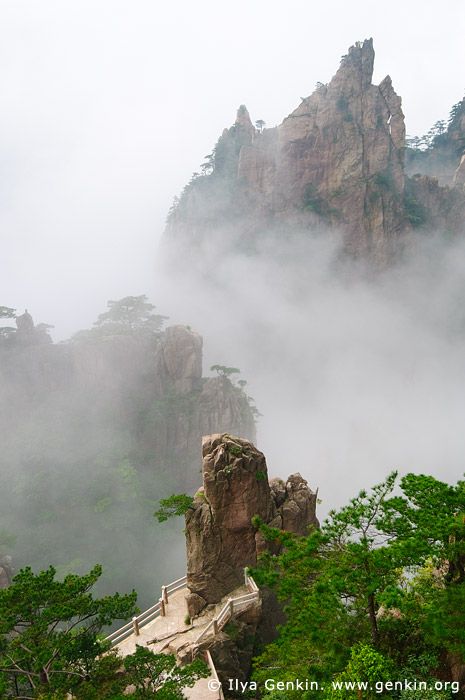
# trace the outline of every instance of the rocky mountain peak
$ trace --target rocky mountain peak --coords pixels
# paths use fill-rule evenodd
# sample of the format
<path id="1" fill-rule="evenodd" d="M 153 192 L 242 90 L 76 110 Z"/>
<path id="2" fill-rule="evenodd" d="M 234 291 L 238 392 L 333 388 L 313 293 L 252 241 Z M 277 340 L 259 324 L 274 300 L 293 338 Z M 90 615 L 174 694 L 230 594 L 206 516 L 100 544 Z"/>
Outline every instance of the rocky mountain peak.
<path id="1" fill-rule="evenodd" d="M 375 53 L 372 38 L 351 46 L 329 84 L 320 84 L 278 127 L 255 129 L 245 106 L 239 108 L 235 124 L 223 133 L 215 147 L 208 174 L 190 182 L 169 218 L 166 241 L 186 239 L 186 248 L 203 250 L 206 242 L 224 232 L 222 240 L 233 250 L 259 250 L 264 238 L 282 237 L 283 232 L 337 231 L 350 258 L 363 258 L 379 268 L 392 263 L 400 256 L 407 238 L 415 227 L 461 232 L 463 228 L 465 163 L 462 159 L 465 116 L 462 102 L 455 105 L 447 131 L 426 150 L 408 149 L 407 174 L 440 175 L 438 197 L 425 199 L 423 190 L 405 176 L 405 126 L 400 97 L 396 94 L 389 74 L 376 86 L 372 82 Z M 453 186 L 452 192 L 442 184 Z"/>
<path id="2" fill-rule="evenodd" d="M 336 74 L 331 81 L 333 85 L 339 87 L 342 91 L 350 92 L 352 88 L 365 89 L 371 85 L 373 73 L 375 55 L 372 37 L 362 42 L 359 41 L 349 48 L 348 53 L 342 57 L 340 66 Z"/>
<path id="3" fill-rule="evenodd" d="M 329 85 L 321 85 L 292 112 L 278 128 L 255 130 L 245 105 L 239 108 L 234 126 L 222 135 L 215 149 L 214 169 L 208 176 L 190 185 L 180 203 L 179 210 L 170 220 L 167 232 L 177 229 L 187 236 L 203 236 L 223 225 L 234 229 L 236 240 L 253 245 L 253 239 L 274 228 L 291 227 L 296 230 L 334 228 L 343 233 L 346 249 L 355 256 L 372 258 L 378 266 L 383 266 L 392 258 L 403 230 L 404 149 L 405 128 L 400 99 L 387 76 L 378 87 L 372 84 L 374 53 L 372 38 L 352 45 Z"/>
<path id="4" fill-rule="evenodd" d="M 254 135 L 255 129 L 253 125 L 248 111 L 245 105 L 240 105 L 236 117 L 235 124 L 243 128 L 247 134 Z"/>

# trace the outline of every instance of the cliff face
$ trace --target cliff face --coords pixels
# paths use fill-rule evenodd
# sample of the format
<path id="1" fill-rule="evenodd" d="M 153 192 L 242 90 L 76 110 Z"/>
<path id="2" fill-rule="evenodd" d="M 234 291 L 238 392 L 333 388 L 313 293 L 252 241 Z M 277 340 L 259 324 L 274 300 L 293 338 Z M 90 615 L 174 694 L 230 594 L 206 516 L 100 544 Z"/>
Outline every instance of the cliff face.
<path id="1" fill-rule="evenodd" d="M 405 131 L 401 101 L 394 91 L 388 75 L 379 86 L 372 85 L 374 54 L 372 40 L 350 48 L 338 71 L 328 86 L 321 86 L 296 109 L 275 131 L 272 139 L 266 134 L 257 134 L 252 145 L 241 150 L 237 177 L 245 177 L 263 204 L 279 215 L 294 210 L 312 211 L 327 219 L 332 225 L 342 225 L 348 250 L 359 256 L 370 254 L 383 263 L 391 256 L 402 227 L 403 160 Z"/>
<path id="2" fill-rule="evenodd" d="M 202 378 L 202 337 L 181 325 L 168 328 L 158 342 L 122 335 L 58 345 L 17 346 L 0 350 L 0 418 L 2 426 L 2 481 L 0 489 L 0 527 L 19 537 L 13 553 L 16 570 L 27 564 L 38 569 L 53 565 L 88 568 L 98 561 L 115 576 L 132 587 L 131 571 L 138 569 L 139 587 L 153 589 L 153 566 L 140 563 L 140 552 L 144 545 L 158 552 L 168 545 L 152 541 L 160 536 L 151 518 L 158 500 L 170 492 L 185 491 L 198 482 L 202 434 L 213 431 L 236 431 L 254 440 L 255 426 L 246 395 L 225 377 Z M 102 533 L 99 537 L 88 538 L 91 531 Z M 7 580 L 0 570 L 0 585 Z"/>
<path id="3" fill-rule="evenodd" d="M 242 582 L 244 567 L 254 565 L 258 556 L 268 546 L 252 522 L 253 516 L 257 515 L 270 526 L 305 535 L 309 526 L 318 526 L 316 515 L 316 495 L 308 488 L 307 483 L 298 473 L 290 476 L 286 483 L 278 479 L 272 479 L 269 483 L 265 457 L 251 442 L 225 434 L 207 436 L 203 441 L 203 487 L 197 492 L 192 506 L 186 514 L 187 584 L 190 590 L 188 605 L 191 616 L 197 614 L 206 604 L 217 602 Z"/>
<path id="4" fill-rule="evenodd" d="M 220 219 L 236 209 L 235 221 L 242 229 L 241 237 L 253 237 L 266 227 L 290 225 L 296 228 L 335 227 L 342 229 L 347 250 L 358 256 L 369 255 L 382 265 L 394 254 L 402 228 L 403 160 L 405 130 L 400 98 L 394 92 L 390 78 L 386 77 L 378 87 L 371 84 L 374 55 L 372 40 L 351 47 L 329 85 L 320 87 L 275 129 L 256 130 L 244 106 L 240 108 L 235 125 L 223 133 L 214 153 L 214 171 L 203 181 L 193 181 L 170 219 L 167 234 L 185 230 L 189 220 L 197 222 L 202 210 L 204 230 L 208 229 L 212 218 Z M 233 181 L 231 196 L 237 206 L 226 206 L 218 184 L 226 172 Z M 225 168 L 226 153 L 230 169 Z M 232 163 L 236 152 L 238 161 Z"/>
<path id="5" fill-rule="evenodd" d="M 152 442 L 153 451 L 157 458 L 167 466 L 171 458 L 175 464 L 186 464 L 186 470 L 183 488 L 191 488 L 196 484 L 200 467 L 199 454 L 203 436 L 212 432 L 229 431 L 255 440 L 255 424 L 245 394 L 232 385 L 227 377 L 202 378 L 202 337 L 182 326 L 175 326 L 167 329 L 155 355 L 154 390 L 153 396 L 156 400 L 157 426 L 153 436 L 146 435 L 146 439 Z"/>
<path id="6" fill-rule="evenodd" d="M 405 218 L 415 226 L 428 230 L 458 234 L 465 233 L 465 157 L 464 153 L 465 143 L 465 98 L 452 107 L 447 128 L 445 122 L 437 122 L 423 139 L 416 137 L 409 139 L 406 151 L 406 179 Z M 423 141 L 423 147 L 417 145 Z"/>
<path id="7" fill-rule="evenodd" d="M 165 239 L 166 244 L 179 239 L 192 253 L 196 246 L 223 235 L 226 245 L 244 250 L 254 249 L 258 241 L 276 231 L 279 235 L 290 229 L 295 231 L 335 229 L 342 233 L 345 250 L 352 257 L 368 259 L 380 268 L 396 259 L 402 248 L 404 239 L 415 226 L 434 228 L 439 219 L 428 220 L 429 206 L 434 210 L 438 203 L 423 200 L 423 189 L 411 184 L 407 201 L 404 192 L 405 127 L 400 97 L 395 93 L 389 75 L 377 86 L 372 84 L 374 56 L 372 39 L 351 47 L 330 83 L 318 86 L 278 127 L 272 129 L 254 128 L 246 108 L 241 105 L 234 126 L 224 131 L 201 175 L 193 178 L 170 213 Z M 453 210 L 444 210 L 439 222 L 444 229 L 462 231 L 465 199 L 463 195 L 463 165 L 459 167 L 460 156 L 454 151 L 447 183 L 461 190 Z M 450 135 L 455 148 L 463 144 L 458 116 Z M 425 209 L 423 219 L 415 209 L 417 204 Z M 448 195 L 438 191 L 438 198 L 444 200 Z M 435 175 L 427 169 L 415 172 Z"/>
<path id="8" fill-rule="evenodd" d="M 110 336 L 96 342 L 20 347 L 3 351 L 0 372 L 0 412 L 4 425 L 20 431 L 36 411 L 41 412 L 52 403 L 69 404 L 69 421 L 83 413 L 90 417 L 89 428 L 92 434 L 91 424 L 113 423 L 116 429 L 123 428 L 131 433 L 133 440 L 142 445 L 169 469 L 170 458 L 174 469 L 183 462 L 188 473 L 184 475 L 188 482 L 200 468 L 199 456 L 202 435 L 213 431 L 233 431 L 254 439 L 255 435 L 254 421 L 245 395 L 225 377 L 202 379 L 202 337 L 180 325 L 167 328 L 158 344 L 148 345 L 129 336 Z M 79 422 L 85 421 L 85 415 L 80 415 Z"/>

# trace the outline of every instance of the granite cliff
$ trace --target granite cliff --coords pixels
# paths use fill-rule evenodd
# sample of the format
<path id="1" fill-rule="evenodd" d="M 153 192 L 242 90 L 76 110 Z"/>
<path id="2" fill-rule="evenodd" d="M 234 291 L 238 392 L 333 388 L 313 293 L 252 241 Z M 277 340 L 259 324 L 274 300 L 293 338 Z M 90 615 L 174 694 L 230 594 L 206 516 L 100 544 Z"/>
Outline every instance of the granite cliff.
<path id="1" fill-rule="evenodd" d="M 2 483 L 0 491 L 0 527 L 18 538 L 13 553 L 15 569 L 27 564 L 39 569 L 50 565 L 83 569 L 101 561 L 114 579 L 133 585 L 132 571 L 137 568 L 140 591 L 153 587 L 153 566 L 140 563 L 140 552 L 145 543 L 155 551 L 171 547 L 170 532 L 163 535 L 154 527 L 152 515 L 158 501 L 167 491 L 189 491 L 198 480 L 202 435 L 215 431 L 233 431 L 255 439 L 255 425 L 246 395 L 226 377 L 202 377 L 202 337 L 184 326 L 171 326 L 157 340 L 149 341 L 129 335 L 116 335 L 61 344 L 18 344 L 0 349 L 0 418 L 2 426 Z M 7 581 L 5 569 L 0 571 L 1 585 Z M 102 536 L 89 538 L 89 532 L 99 532 Z"/>
<path id="2" fill-rule="evenodd" d="M 170 212 L 165 237 L 166 247 L 179 240 L 190 254 L 220 235 L 226 249 L 254 250 L 261 239 L 284 235 L 286 231 L 336 230 L 342 233 L 345 252 L 352 257 L 368 259 L 381 268 L 398 258 L 408 234 L 416 227 L 462 233 L 464 226 L 465 198 L 463 191 L 464 167 L 460 160 L 463 149 L 463 126 L 460 114 L 451 127 L 459 151 L 451 149 L 448 175 L 443 182 L 418 180 L 421 175 L 434 176 L 430 166 L 410 181 L 405 174 L 405 125 L 400 100 L 388 75 L 379 85 L 372 85 L 374 51 L 371 39 L 351 46 L 333 79 L 326 85 L 320 84 L 278 127 L 267 129 L 258 121 L 255 129 L 245 106 L 239 108 L 235 124 L 224 132 L 202 168 L 202 174 L 195 174 Z"/>
<path id="3" fill-rule="evenodd" d="M 310 490 L 306 482 L 299 473 L 292 474 L 285 482 L 277 477 L 269 480 L 265 456 L 248 440 L 224 433 L 205 436 L 202 445 L 203 464 L 202 468 L 203 482 L 186 514 L 187 585 L 189 592 L 186 598 L 190 618 L 211 619 L 225 603 L 226 598 L 244 594 L 244 567 L 256 565 L 258 556 L 270 547 L 277 554 L 278 545 L 267 542 L 251 520 L 257 515 L 271 527 L 305 536 L 311 527 L 319 527 L 316 512 L 317 495 Z M 182 654 L 190 660 L 192 654 L 200 654 L 208 649 L 212 657 L 219 677 L 226 689 L 231 677 L 244 682 L 250 679 L 252 659 L 259 649 L 276 639 L 278 625 L 284 624 L 285 616 L 274 592 L 262 586 L 259 605 L 250 605 L 241 610 L 212 636 L 208 636 L 193 648 L 187 643 L 182 649 Z M 227 695 L 235 698 L 235 692 Z"/>
<path id="4" fill-rule="evenodd" d="M 319 527 L 316 515 L 316 494 L 309 489 L 306 481 L 297 473 L 290 476 L 286 482 L 276 478 L 269 480 L 265 457 L 250 441 L 227 434 L 214 434 L 203 438 L 203 483 L 186 515 L 187 585 L 190 591 L 188 598 L 188 607 L 191 616 L 197 614 L 205 605 L 218 602 L 243 581 L 244 568 L 256 564 L 257 558 L 267 547 L 267 543 L 252 522 L 252 518 L 257 515 L 270 526 L 303 535 L 307 534 L 309 526 Z"/>

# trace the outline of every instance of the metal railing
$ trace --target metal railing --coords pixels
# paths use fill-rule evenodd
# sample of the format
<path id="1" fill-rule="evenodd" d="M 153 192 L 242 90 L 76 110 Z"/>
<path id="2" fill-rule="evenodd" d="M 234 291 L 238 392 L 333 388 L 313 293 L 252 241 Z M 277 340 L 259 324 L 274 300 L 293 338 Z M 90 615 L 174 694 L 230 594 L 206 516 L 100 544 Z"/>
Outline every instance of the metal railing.
<path id="1" fill-rule="evenodd" d="M 162 595 L 157 603 L 137 616 L 133 617 L 131 621 L 105 638 L 105 641 L 110 642 L 112 647 L 116 645 L 133 634 L 139 636 L 140 632 L 140 628 L 157 617 L 166 615 L 166 606 L 169 602 L 169 596 L 176 591 L 186 587 L 186 575 L 179 579 L 161 588 Z"/>

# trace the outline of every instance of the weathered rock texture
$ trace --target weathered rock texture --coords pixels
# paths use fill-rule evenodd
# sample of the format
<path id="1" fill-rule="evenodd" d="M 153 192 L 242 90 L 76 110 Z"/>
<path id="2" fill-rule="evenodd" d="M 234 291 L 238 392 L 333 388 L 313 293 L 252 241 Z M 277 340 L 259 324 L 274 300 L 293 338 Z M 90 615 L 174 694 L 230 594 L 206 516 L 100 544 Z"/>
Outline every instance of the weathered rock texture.
<path id="1" fill-rule="evenodd" d="M 462 155 L 460 163 L 457 168 L 454 174 L 453 182 L 453 186 L 463 190 L 465 185 L 465 154 Z M 465 133 L 465 128 L 464 131 Z"/>
<path id="2" fill-rule="evenodd" d="M 406 216 L 411 217 L 414 224 L 420 228 L 437 232 L 444 232 L 456 234 L 465 234 L 465 193 L 458 187 L 440 186 L 438 178 L 426 175 L 416 175 L 411 178 L 406 178 L 405 192 Z"/>
<path id="3" fill-rule="evenodd" d="M 152 438 L 146 434 L 146 439 L 151 440 L 153 452 L 161 462 L 170 460 L 175 464 L 186 464 L 186 479 L 182 488 L 192 488 L 198 480 L 200 446 L 204 434 L 228 431 L 242 434 L 253 440 L 255 436 L 255 426 L 246 395 L 231 383 L 227 377 L 202 378 L 202 337 L 182 326 L 174 326 L 166 330 L 164 337 L 157 347 L 155 359 L 154 392 L 156 415 L 156 428 Z"/>
<path id="4" fill-rule="evenodd" d="M 188 606 L 191 615 L 195 615 L 207 604 L 217 602 L 243 580 L 244 567 L 254 565 L 258 556 L 268 546 L 251 521 L 256 514 L 270 526 L 305 535 L 309 526 L 318 526 L 316 515 L 316 497 L 300 474 L 293 474 L 285 483 L 278 479 L 268 480 L 266 460 L 264 456 L 251 442 L 225 434 L 217 434 L 203 438 L 203 486 L 197 493 L 193 503 L 186 515 L 187 583 L 191 593 L 188 597 Z"/>
<path id="5" fill-rule="evenodd" d="M 208 230 L 212 217 L 218 219 L 235 208 L 225 206 L 224 195 L 220 196 L 219 179 L 232 176 L 235 184 L 229 189 L 231 200 L 236 202 L 236 221 L 240 216 L 243 237 L 252 237 L 266 227 L 289 225 L 299 228 L 334 226 L 343 230 L 347 249 L 358 256 L 370 256 L 382 265 L 394 255 L 403 226 L 402 206 L 405 127 L 400 98 L 396 95 L 388 75 L 378 87 L 371 84 L 375 51 L 371 39 L 351 47 L 329 85 L 322 85 L 276 128 L 259 131 L 253 127 L 245 107 L 240 108 L 235 125 L 223 134 L 215 150 L 215 170 L 203 182 L 193 183 L 186 191 L 168 226 L 168 234 L 183 228 L 189 219 L 197 221 L 202 210 L 203 230 Z M 223 160 L 230 162 L 237 153 L 237 170 L 226 169 Z M 210 199 L 222 200 L 216 207 Z"/>
<path id="6" fill-rule="evenodd" d="M 0 557 L 0 589 L 4 589 L 11 585 L 13 575 L 12 560 L 10 556 L 6 555 Z"/>
<path id="7" fill-rule="evenodd" d="M 405 131 L 400 99 L 394 91 L 388 75 L 378 87 L 371 84 L 374 59 L 372 39 L 350 48 L 338 71 L 328 86 L 321 86 L 277 127 L 272 145 L 267 134 L 257 134 L 252 145 L 241 150 L 237 177 L 245 177 L 264 202 L 280 213 L 299 208 L 319 214 L 344 229 L 347 248 L 357 255 L 370 254 L 383 263 L 391 256 L 402 227 L 403 160 Z"/>
<path id="8" fill-rule="evenodd" d="M 163 341 L 157 350 L 156 367 L 161 389 L 168 383 L 175 393 L 181 395 L 190 393 L 196 390 L 201 386 L 202 374 L 202 350 L 203 340 L 199 335 L 180 325 L 166 328 Z"/>
<path id="9" fill-rule="evenodd" d="M 262 241 L 275 237 L 279 239 L 289 231 L 302 232 L 314 230 L 341 232 L 346 253 L 351 257 L 362 258 L 382 267 L 396 260 L 413 228 L 418 227 L 462 233 L 465 205 L 463 190 L 465 167 L 460 161 L 463 150 L 465 127 L 465 102 L 455 106 L 456 114 L 441 142 L 426 153 L 409 149 L 408 174 L 439 175 L 435 197 L 424 198 L 424 187 L 410 186 L 407 200 L 404 195 L 405 128 L 400 97 L 395 93 L 389 75 L 378 85 L 372 85 L 374 55 L 373 42 L 369 39 L 350 48 L 333 79 L 326 85 L 321 84 L 277 128 L 255 129 L 244 105 L 239 108 L 235 124 L 223 132 L 212 154 L 209 167 L 201 177 L 193 178 L 170 213 L 164 241 L 168 257 L 171 243 L 182 242 L 182 250 L 188 250 L 189 265 L 197 253 L 204 262 L 212 239 L 221 250 L 255 250 Z M 451 200 L 448 189 L 442 193 L 443 185 L 454 186 L 459 199 L 450 207 L 443 202 Z M 175 265 L 179 265 L 180 249 L 176 246 Z M 434 212 L 442 206 L 439 218 Z"/>
<path id="10" fill-rule="evenodd" d="M 27 310 L 21 315 L 16 317 L 15 320 L 17 328 L 16 332 L 12 332 L 10 336 L 4 340 L 4 344 L 11 346 L 17 345 L 22 347 L 29 346 L 36 346 L 46 344 L 50 344 L 52 340 L 47 331 L 47 327 L 35 326 L 32 316 Z"/>

